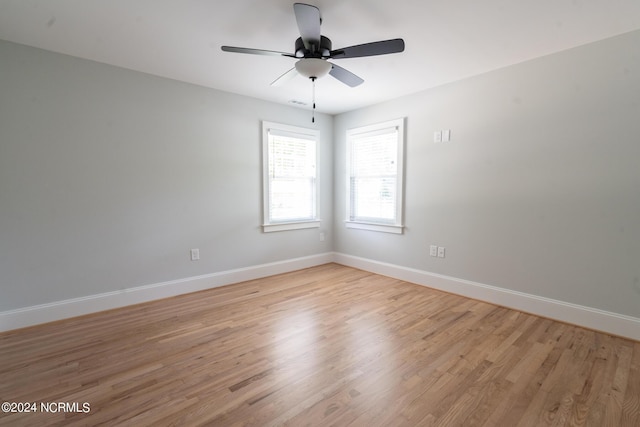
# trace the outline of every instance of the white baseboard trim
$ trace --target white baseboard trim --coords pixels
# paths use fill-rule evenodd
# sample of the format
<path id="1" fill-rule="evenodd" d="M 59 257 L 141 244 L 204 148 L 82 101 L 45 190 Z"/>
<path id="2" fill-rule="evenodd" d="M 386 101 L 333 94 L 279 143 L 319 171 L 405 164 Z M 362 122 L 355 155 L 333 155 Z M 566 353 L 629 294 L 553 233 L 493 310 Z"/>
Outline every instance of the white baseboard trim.
<path id="1" fill-rule="evenodd" d="M 332 252 L 314 255 L 220 272 L 164 282 L 82 297 L 0 312 L 0 332 L 16 329 L 97 312 L 179 295 L 208 289 L 302 269 L 332 262 L 334 258 Z"/>
<path id="2" fill-rule="evenodd" d="M 136 287 L 127 289 L 0 312 L 0 332 L 7 331 L 68 318 L 208 289 L 302 269 L 333 262 L 459 295 L 603 332 L 640 341 L 640 318 L 633 317 L 493 286 L 397 265 L 339 253 L 324 253 L 315 255 L 192 277 Z"/>
<path id="3" fill-rule="evenodd" d="M 336 263 L 391 277 L 451 293 L 483 301 L 540 316 L 634 340 L 640 341 L 640 318 L 633 317 L 520 292 L 438 274 L 382 262 L 339 253 L 334 253 L 333 259 Z"/>

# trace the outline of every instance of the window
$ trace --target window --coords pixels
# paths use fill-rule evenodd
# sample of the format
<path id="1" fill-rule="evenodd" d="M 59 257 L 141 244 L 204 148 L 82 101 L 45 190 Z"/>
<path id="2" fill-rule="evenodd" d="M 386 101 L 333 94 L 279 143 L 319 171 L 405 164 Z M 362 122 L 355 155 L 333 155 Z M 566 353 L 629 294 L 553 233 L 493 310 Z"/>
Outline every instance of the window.
<path id="1" fill-rule="evenodd" d="M 263 122 L 263 151 L 264 215 L 263 230 L 266 232 L 319 227 L 318 208 L 317 149 L 319 136 L 318 130 L 308 129 L 268 122 Z"/>
<path id="2" fill-rule="evenodd" d="M 356 228 L 401 234 L 403 229 L 402 222 L 403 168 L 404 118 L 355 129 L 347 130 L 348 196 L 347 204 L 348 210 L 346 224 L 348 228 Z"/>

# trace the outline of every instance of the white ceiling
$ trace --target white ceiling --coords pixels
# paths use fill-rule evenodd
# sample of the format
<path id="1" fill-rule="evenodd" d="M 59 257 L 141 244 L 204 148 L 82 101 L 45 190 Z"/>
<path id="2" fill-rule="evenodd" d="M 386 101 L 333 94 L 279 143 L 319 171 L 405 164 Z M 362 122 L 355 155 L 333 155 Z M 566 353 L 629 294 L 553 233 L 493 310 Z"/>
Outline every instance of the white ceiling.
<path id="1" fill-rule="evenodd" d="M 317 80 L 317 110 L 333 114 L 347 111 L 627 32 L 640 29 L 640 0 L 307 0 L 320 8 L 323 20 L 322 34 L 332 39 L 334 49 L 367 42 L 402 37 L 406 44 L 405 52 L 384 56 L 335 60 L 338 64 L 365 79 L 361 86 L 352 89 L 329 76 Z M 298 33 L 291 0 L 0 0 L 0 39 L 6 40 L 204 86 L 281 103 L 297 100 L 311 104 L 311 82 L 299 76 L 282 87 L 271 87 L 270 83 L 294 65 L 293 58 L 247 55 L 222 52 L 219 46 L 228 45 L 291 52 Z"/>

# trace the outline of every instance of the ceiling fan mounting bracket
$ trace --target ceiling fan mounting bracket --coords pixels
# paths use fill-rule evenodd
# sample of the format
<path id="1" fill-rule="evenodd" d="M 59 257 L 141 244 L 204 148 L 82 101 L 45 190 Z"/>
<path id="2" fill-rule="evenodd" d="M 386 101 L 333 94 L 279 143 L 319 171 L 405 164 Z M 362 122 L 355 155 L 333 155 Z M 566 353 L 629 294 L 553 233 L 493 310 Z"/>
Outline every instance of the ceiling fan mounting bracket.
<path id="1" fill-rule="evenodd" d="M 320 41 L 319 46 L 315 44 L 310 44 L 311 49 L 306 49 L 303 41 L 301 37 L 296 40 L 294 49 L 296 58 L 321 58 L 325 59 L 331 57 L 331 53 L 332 43 L 329 38 L 324 36 L 320 36 Z"/>

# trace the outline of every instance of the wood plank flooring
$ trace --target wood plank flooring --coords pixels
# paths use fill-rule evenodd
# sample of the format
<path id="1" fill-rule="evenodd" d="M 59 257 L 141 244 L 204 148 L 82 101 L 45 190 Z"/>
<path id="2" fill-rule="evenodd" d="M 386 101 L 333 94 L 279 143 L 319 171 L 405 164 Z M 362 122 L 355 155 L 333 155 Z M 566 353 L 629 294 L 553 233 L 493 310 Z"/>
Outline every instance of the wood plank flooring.
<path id="1" fill-rule="evenodd" d="M 626 340 L 339 265 L 329 264 L 296 272 L 0 334 L 0 402 L 36 402 L 37 413 L 0 413 L 0 426 L 72 425 L 354 426 L 640 426 L 640 343 Z M 78 403 L 52 413 L 43 412 L 39 405 L 44 402 Z M 86 401 L 90 411 L 81 412 Z"/>

